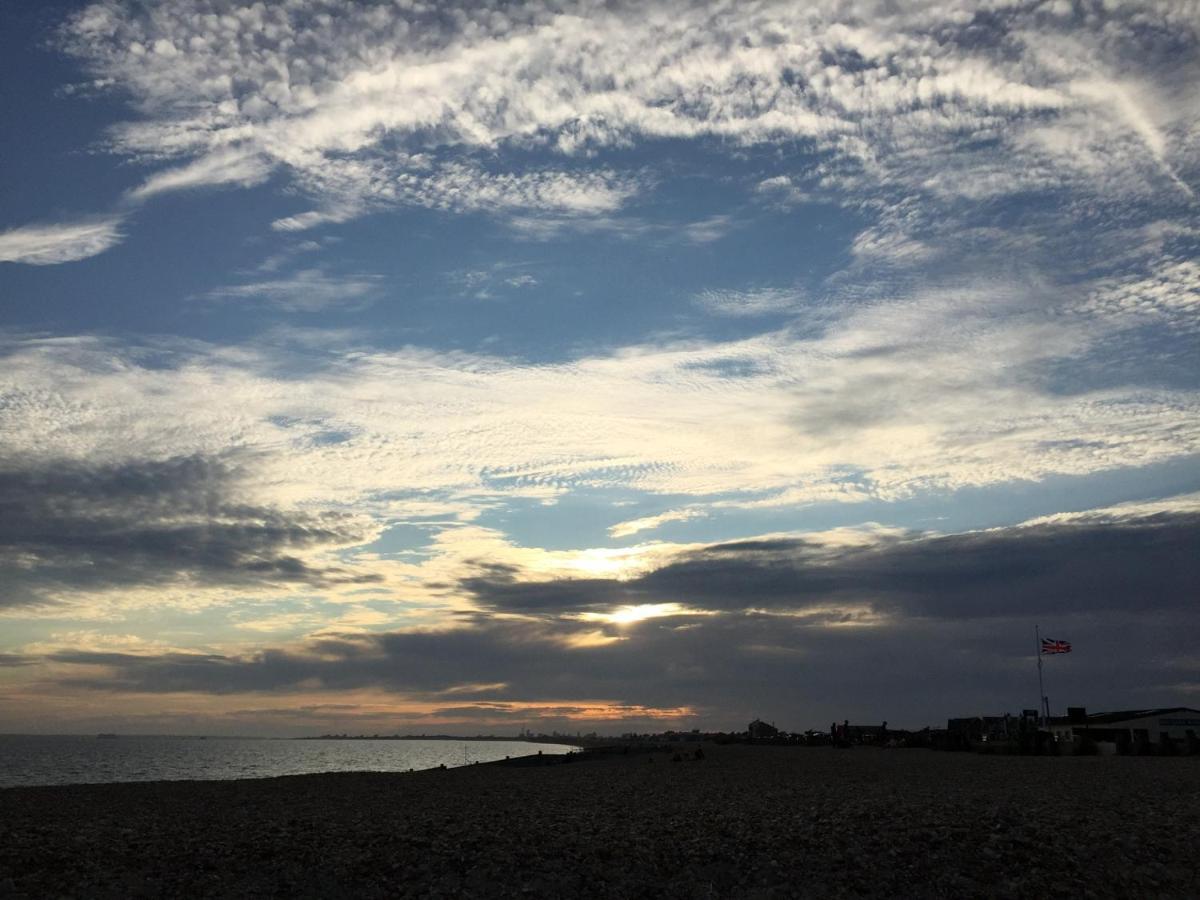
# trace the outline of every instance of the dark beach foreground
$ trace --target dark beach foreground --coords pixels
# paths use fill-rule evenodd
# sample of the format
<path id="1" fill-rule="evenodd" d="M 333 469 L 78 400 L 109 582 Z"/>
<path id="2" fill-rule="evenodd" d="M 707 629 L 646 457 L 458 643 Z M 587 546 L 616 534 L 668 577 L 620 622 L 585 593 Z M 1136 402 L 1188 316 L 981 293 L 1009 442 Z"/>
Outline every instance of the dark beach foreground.
<path id="1" fill-rule="evenodd" d="M 330 774 L 226 782 L 167 782 L 0 790 L 0 896 L 566 896 L 645 897 L 766 896 L 1200 896 L 1200 760 L 1192 758 L 1028 758 L 896 750 L 707 746 L 704 759 L 673 762 L 671 754 L 620 754 L 556 765 L 490 765 L 408 774 Z"/>

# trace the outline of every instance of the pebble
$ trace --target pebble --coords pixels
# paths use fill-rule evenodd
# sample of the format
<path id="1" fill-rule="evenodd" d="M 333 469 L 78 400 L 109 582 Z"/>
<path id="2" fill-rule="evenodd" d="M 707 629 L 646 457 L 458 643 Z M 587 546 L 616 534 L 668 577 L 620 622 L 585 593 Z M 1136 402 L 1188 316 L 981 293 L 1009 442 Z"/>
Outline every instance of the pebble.
<path id="1" fill-rule="evenodd" d="M 0 789 L 0 896 L 107 897 L 144 896 L 571 897 L 944 896 L 1042 896 L 1048 886 L 1099 897 L 1129 895 L 1150 884 L 1160 896 L 1200 896 L 1194 849 L 1200 843 L 1193 799 L 1200 795 L 1200 766 L 1188 759 L 991 757 L 922 751 L 711 746 L 702 760 L 681 762 L 663 779 L 640 753 L 549 767 L 473 766 L 437 773 L 312 775 L 250 781 L 101 785 Z M 1140 859 L 1112 849 L 1137 847 Z"/>

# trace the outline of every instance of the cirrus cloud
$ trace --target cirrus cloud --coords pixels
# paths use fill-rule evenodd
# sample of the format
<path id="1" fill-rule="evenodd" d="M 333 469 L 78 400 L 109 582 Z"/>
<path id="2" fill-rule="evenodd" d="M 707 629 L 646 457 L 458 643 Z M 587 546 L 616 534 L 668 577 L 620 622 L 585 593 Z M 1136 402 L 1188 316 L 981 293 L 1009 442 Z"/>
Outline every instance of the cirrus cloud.
<path id="1" fill-rule="evenodd" d="M 53 265 L 81 260 L 100 254 L 121 242 L 124 236 L 121 227 L 123 219 L 119 216 L 106 216 L 53 224 L 28 225 L 0 232 L 0 262 L 14 262 L 40 266 Z"/>

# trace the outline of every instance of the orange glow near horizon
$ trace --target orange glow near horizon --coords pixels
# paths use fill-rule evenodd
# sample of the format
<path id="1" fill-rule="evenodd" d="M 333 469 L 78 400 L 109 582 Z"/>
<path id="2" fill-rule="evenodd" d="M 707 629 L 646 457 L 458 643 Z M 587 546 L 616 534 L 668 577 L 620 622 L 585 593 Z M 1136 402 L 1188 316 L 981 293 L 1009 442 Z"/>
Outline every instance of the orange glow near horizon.
<path id="1" fill-rule="evenodd" d="M 603 699 L 543 699 L 539 700 L 469 699 L 460 695 L 498 685 L 463 685 L 460 692 L 450 688 L 437 700 L 398 697 L 379 690 L 344 692 L 306 692 L 281 697 L 250 693 L 222 696 L 185 692 L 171 694 L 171 713 L 162 712 L 162 694 L 106 693 L 105 704 L 58 697 L 33 689 L 8 695 L 0 710 L 11 716 L 37 716 L 47 732 L 117 731 L 134 733 L 213 734 L 354 732 L 359 733 L 428 733 L 449 726 L 465 733 L 511 732 L 543 722 L 547 730 L 626 720 L 670 721 L 697 716 L 693 707 L 650 707 Z"/>

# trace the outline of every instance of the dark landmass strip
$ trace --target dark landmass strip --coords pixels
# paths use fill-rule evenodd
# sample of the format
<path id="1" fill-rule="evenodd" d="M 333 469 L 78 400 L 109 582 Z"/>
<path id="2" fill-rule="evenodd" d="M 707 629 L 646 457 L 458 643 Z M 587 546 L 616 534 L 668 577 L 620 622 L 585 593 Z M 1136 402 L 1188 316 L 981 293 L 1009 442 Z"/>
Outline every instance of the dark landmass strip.
<path id="1" fill-rule="evenodd" d="M 1200 896 L 1196 848 L 1200 843 L 1200 761 L 1194 758 L 993 756 L 858 748 L 849 750 L 707 745 L 700 761 L 678 746 L 666 752 L 590 752 L 405 774 L 349 773 L 219 782 L 159 782 L 0 790 L 0 894 L 6 897 L 245 896 L 595 896 L 599 897 L 814 896 Z"/>

